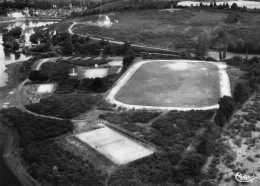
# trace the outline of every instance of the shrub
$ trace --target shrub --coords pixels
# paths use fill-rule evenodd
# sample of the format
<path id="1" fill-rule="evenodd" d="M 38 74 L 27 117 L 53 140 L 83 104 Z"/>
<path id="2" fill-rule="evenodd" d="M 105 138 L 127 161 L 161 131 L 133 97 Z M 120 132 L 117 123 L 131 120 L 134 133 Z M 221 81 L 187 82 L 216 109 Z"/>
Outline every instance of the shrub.
<path id="1" fill-rule="evenodd" d="M 180 169 L 181 172 L 187 176 L 196 176 L 200 174 L 201 167 L 205 164 L 206 160 L 205 156 L 204 156 L 201 154 L 197 153 L 193 153 L 188 155 L 182 159 L 179 165 Z"/>
<path id="2" fill-rule="evenodd" d="M 46 115 L 63 118 L 72 118 L 78 116 L 83 113 L 89 111 L 101 101 L 102 97 L 102 96 L 98 95 L 94 96 L 94 95 L 72 94 L 70 95 L 54 95 L 50 97 L 43 99 L 41 99 L 40 103 L 31 104 L 26 106 L 27 109 L 37 113 L 40 114 Z"/>
<path id="3" fill-rule="evenodd" d="M 67 41 L 65 45 L 62 49 L 62 53 L 65 55 L 71 55 L 73 52 L 74 48 L 71 42 L 72 41 Z"/>
<path id="4" fill-rule="evenodd" d="M 247 100 L 248 100 L 250 95 L 251 89 L 248 82 L 245 80 L 238 82 L 235 87 L 234 90 L 234 101 L 239 103 L 242 104 Z"/>
<path id="5" fill-rule="evenodd" d="M 214 118 L 215 123 L 219 126 L 222 127 L 224 126 L 226 122 L 226 118 L 224 113 L 220 110 L 218 109 Z"/>
<path id="6" fill-rule="evenodd" d="M 50 78 L 39 71 L 38 70 L 34 70 L 32 71 L 31 71 L 28 78 L 32 81 L 37 82 L 43 82 L 48 80 Z"/>
<path id="7" fill-rule="evenodd" d="M 232 142 L 239 147 L 241 147 L 243 139 L 240 137 L 241 138 L 237 138 L 237 139 Z"/>
<path id="8" fill-rule="evenodd" d="M 239 56 L 233 56 L 235 57 L 230 58 L 232 59 L 226 60 L 228 65 L 235 66 L 241 66 L 243 63 L 243 58 Z"/>

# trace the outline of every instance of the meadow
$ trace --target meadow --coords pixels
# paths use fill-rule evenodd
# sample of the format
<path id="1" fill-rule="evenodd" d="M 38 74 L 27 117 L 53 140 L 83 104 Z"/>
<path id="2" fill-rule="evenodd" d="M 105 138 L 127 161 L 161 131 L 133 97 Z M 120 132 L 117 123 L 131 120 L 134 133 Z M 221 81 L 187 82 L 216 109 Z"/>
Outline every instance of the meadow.
<path id="1" fill-rule="evenodd" d="M 197 40 L 200 35 L 206 36 L 207 35 L 213 39 L 215 30 L 225 30 L 228 35 L 228 43 L 232 45 L 236 44 L 237 40 L 241 39 L 246 43 L 252 43 L 256 51 L 260 46 L 260 38 L 258 37 L 260 34 L 260 23 L 259 25 L 260 15 L 258 14 L 229 10 L 221 10 L 206 8 L 185 8 L 181 9 L 174 9 L 170 11 L 166 9 L 158 10 L 150 10 L 118 12 L 113 12 L 108 14 L 111 20 L 111 21 L 118 20 L 118 23 L 114 23 L 111 27 L 107 28 L 84 24 L 87 21 L 94 21 L 98 20 L 98 15 L 92 15 L 72 20 L 81 24 L 75 25 L 73 31 L 75 33 L 96 37 L 110 39 L 137 44 L 178 50 L 193 49 L 196 47 Z M 236 18 L 239 20 L 233 20 L 236 14 L 240 15 Z"/>

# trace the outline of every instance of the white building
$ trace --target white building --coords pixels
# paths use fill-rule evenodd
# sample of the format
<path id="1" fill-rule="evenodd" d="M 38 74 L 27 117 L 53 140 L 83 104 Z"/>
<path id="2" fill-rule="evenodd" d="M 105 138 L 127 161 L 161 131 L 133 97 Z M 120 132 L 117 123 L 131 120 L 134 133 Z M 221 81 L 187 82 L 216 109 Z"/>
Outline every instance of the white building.
<path id="1" fill-rule="evenodd" d="M 21 18 L 26 17 L 20 12 L 12 12 L 6 15 L 9 17 L 17 18 Z"/>
<path id="2" fill-rule="evenodd" d="M 107 16 L 109 15 L 99 15 L 98 21 L 97 22 L 98 26 L 105 27 L 109 27 L 113 24 L 112 23 L 109 17 Z"/>

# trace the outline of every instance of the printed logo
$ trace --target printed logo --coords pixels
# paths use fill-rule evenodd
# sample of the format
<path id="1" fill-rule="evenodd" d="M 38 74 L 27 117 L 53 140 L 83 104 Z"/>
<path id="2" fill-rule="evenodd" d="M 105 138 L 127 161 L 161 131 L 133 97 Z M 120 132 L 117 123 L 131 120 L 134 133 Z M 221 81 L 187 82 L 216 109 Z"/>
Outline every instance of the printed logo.
<path id="1" fill-rule="evenodd" d="M 243 175 L 242 173 L 238 172 L 236 173 L 232 173 L 232 176 L 233 174 L 235 178 L 238 182 L 243 183 L 251 183 L 256 179 L 258 178 L 254 175 L 250 176 L 252 175 Z"/>

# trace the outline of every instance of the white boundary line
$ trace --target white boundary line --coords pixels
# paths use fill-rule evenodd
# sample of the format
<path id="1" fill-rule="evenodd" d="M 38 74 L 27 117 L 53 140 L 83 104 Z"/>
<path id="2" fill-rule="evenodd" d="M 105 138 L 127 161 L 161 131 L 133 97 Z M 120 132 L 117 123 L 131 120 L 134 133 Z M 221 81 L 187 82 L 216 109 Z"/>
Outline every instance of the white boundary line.
<path id="1" fill-rule="evenodd" d="M 138 69 L 144 64 L 151 62 L 189 62 L 196 63 L 200 62 L 212 64 L 218 67 L 219 80 L 220 86 L 220 97 L 227 96 L 231 96 L 230 84 L 228 75 L 226 71 L 227 66 L 225 63 L 219 62 L 198 61 L 194 60 L 148 60 L 146 61 L 142 61 L 138 62 L 135 64 L 133 64 L 121 78 L 108 94 L 109 95 L 105 99 L 110 103 L 129 109 L 150 109 L 155 110 L 153 109 L 164 110 L 179 110 L 183 111 L 194 110 L 203 110 L 216 109 L 220 106 L 218 104 L 204 107 L 170 107 L 150 106 L 136 105 L 126 104 L 116 100 L 115 96 L 136 71 Z"/>

